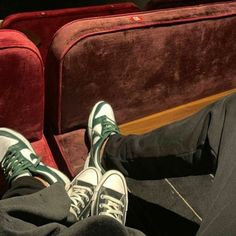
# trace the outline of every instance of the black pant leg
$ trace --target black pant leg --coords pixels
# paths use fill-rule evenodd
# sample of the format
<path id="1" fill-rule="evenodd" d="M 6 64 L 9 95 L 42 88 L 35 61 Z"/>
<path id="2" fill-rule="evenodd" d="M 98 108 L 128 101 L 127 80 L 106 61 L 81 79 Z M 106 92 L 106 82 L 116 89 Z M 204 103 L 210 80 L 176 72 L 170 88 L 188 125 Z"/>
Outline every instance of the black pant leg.
<path id="1" fill-rule="evenodd" d="M 22 196 L 30 194 L 37 192 L 41 190 L 45 187 L 42 182 L 35 178 L 30 176 L 23 176 L 25 177 L 21 177 L 12 182 L 11 186 L 3 196 L 2 199 L 4 199 L 18 196 Z"/>
<path id="2" fill-rule="evenodd" d="M 126 227 L 114 219 L 108 216 L 93 216 L 87 218 L 72 225 L 71 227 L 67 228 L 61 232 L 62 233 L 57 236 L 62 236 L 66 235 L 73 236 L 94 236 L 98 235 L 105 236 L 145 236 L 141 231 L 131 228 Z"/>
<path id="3" fill-rule="evenodd" d="M 236 131 L 236 95 L 234 94 L 223 99 L 209 106 L 198 113 L 186 119 L 164 127 L 140 136 L 132 136 L 125 137 L 118 135 L 111 137 L 105 150 L 103 164 L 109 168 L 117 168 L 128 176 L 136 178 L 148 178 L 152 177 L 162 178 L 193 174 L 199 174 L 206 172 L 216 171 L 213 186 L 210 192 L 209 198 L 211 199 L 208 210 L 203 215 L 203 220 L 197 235 L 204 235 L 208 236 L 215 235 L 236 235 Z"/>
<path id="4" fill-rule="evenodd" d="M 231 95 L 215 103 L 208 106 L 199 112 L 188 118 L 152 131 L 143 135 L 132 135 L 126 136 L 118 135 L 114 135 L 110 137 L 105 148 L 103 158 L 103 164 L 106 169 L 110 169 L 114 168 L 119 170 L 129 177 L 141 179 L 154 179 L 211 173 L 215 170 L 216 166 L 220 142 L 226 116 L 227 116 L 226 109 L 228 101 L 232 101 L 236 105 L 236 95 Z"/>
<path id="5" fill-rule="evenodd" d="M 225 105 L 225 117 L 223 127 L 221 130 L 221 137 L 220 142 L 218 146 L 218 163 L 217 170 L 215 176 L 213 185 L 209 196 L 211 200 L 207 211 L 203 216 L 203 220 L 199 230 L 198 235 L 211 236 L 224 235 L 236 235 L 236 102 L 232 99 L 228 99 Z"/>

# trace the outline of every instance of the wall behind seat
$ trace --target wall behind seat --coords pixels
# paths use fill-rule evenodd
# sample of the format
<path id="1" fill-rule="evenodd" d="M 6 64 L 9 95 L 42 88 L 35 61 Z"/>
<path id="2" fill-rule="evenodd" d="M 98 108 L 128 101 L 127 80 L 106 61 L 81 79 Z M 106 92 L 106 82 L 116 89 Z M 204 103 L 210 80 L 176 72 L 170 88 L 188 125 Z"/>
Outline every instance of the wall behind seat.
<path id="1" fill-rule="evenodd" d="M 100 1 L 94 0 L 1 0 L 0 5 L 0 19 L 2 19 L 8 15 L 15 13 L 22 12 L 34 11 L 43 10 L 60 9 L 65 8 L 78 7 L 94 5 L 101 5 L 105 4 L 123 2 L 129 2 L 126 0 L 98 0 Z"/>

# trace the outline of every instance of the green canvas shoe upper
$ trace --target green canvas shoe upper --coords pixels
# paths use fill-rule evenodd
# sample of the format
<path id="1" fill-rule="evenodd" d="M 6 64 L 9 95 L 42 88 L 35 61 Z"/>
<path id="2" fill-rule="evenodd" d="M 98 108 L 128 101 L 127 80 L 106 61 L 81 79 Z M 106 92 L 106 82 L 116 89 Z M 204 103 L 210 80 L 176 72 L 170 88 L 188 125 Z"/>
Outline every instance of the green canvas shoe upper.
<path id="1" fill-rule="evenodd" d="M 91 145 L 91 150 L 90 148 L 89 156 L 86 161 L 85 166 L 85 168 L 89 166 L 98 168 L 103 174 L 105 171 L 101 165 L 101 160 L 100 151 L 103 144 L 106 139 L 111 135 L 119 133 L 119 129 L 116 123 L 113 111 L 111 107 L 107 102 L 101 101 L 96 104 L 93 108 L 91 113 L 90 114 L 88 124 L 88 133 Z"/>
<path id="2" fill-rule="evenodd" d="M 26 138 L 25 138 L 20 134 L 10 129 L 4 128 L 0 128 L 0 164 L 7 182 L 10 183 L 16 178 L 20 176 L 29 175 L 42 177 L 44 179 L 50 184 L 58 182 L 63 183 L 67 189 L 70 183 L 69 179 L 60 171 L 51 167 L 44 165 L 39 158 L 35 153 L 31 145 Z"/>

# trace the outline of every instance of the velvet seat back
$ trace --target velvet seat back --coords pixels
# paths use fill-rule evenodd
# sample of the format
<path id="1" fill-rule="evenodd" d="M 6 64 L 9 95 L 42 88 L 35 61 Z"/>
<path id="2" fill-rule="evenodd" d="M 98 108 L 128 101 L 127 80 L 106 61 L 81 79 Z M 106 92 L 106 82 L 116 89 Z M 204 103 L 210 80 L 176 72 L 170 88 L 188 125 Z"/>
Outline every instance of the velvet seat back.
<path id="1" fill-rule="evenodd" d="M 121 13 L 127 13 L 131 12 L 138 11 L 138 9 L 136 5 L 132 3 L 121 3 L 119 4 L 114 4 L 98 6 L 94 6 L 77 8 L 72 8 L 56 10 L 31 12 L 21 13 L 16 14 L 6 17 L 2 23 L 2 28 L 14 29 L 23 32 L 29 36 L 37 45 L 44 61 L 46 57 L 48 49 L 52 39 L 55 32 L 65 24 L 76 19 L 98 16 L 109 15 Z"/>
<path id="2" fill-rule="evenodd" d="M 88 116 L 93 105 L 100 100 L 105 100 L 111 104 L 115 111 L 118 123 L 123 123 L 154 113 L 236 87 L 236 32 L 235 28 L 236 22 L 236 2 L 228 2 L 227 4 L 219 3 L 152 11 L 143 13 L 136 13 L 113 17 L 104 17 L 96 19 L 77 20 L 66 25 L 55 34 L 47 60 L 46 79 L 47 116 L 57 133 L 63 133 L 86 125 Z"/>
<path id="3" fill-rule="evenodd" d="M 25 36 L 21 33 L 16 31 L 1 29 L 0 32 L 0 108 L 0 125 L 14 129 L 24 134 L 29 140 L 34 141 L 42 139 L 44 114 L 44 81 L 43 74 L 44 72 L 42 60 L 38 50 L 32 42 Z"/>

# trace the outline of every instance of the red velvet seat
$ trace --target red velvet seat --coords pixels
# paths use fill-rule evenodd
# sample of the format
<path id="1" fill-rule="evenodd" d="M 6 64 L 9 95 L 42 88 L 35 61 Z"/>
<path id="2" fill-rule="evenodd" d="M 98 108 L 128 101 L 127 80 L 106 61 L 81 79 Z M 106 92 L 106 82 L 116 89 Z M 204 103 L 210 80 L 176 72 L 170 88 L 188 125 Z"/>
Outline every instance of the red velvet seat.
<path id="1" fill-rule="evenodd" d="M 88 117 L 92 107 L 98 100 L 106 100 L 113 106 L 118 122 L 123 123 L 154 113 L 234 88 L 236 84 L 236 46 L 235 42 L 236 36 L 236 2 L 227 2 L 177 8 L 173 9 L 157 10 L 144 13 L 135 13 L 112 17 L 103 17 L 96 19 L 76 20 L 66 25 L 55 34 L 48 56 L 46 67 L 46 99 L 47 121 L 53 129 L 52 139 L 71 175 L 75 175 L 82 167 L 87 152 L 84 133 Z M 208 176 L 172 179 L 154 182 L 158 189 L 155 197 L 156 203 L 190 221 L 199 224 L 207 203 L 203 199 L 212 183 L 212 177 Z M 153 189 L 153 185 L 131 181 L 130 190 L 135 192 L 135 187 L 143 186 L 136 191 L 145 192 L 145 188 L 149 186 Z"/>
<path id="2" fill-rule="evenodd" d="M 112 103 L 119 123 L 123 123 L 154 113 L 230 89 L 236 86 L 236 73 L 235 66 L 232 62 L 236 60 L 235 28 L 236 22 L 236 2 L 230 2 L 226 4 L 219 3 L 152 11 L 144 13 L 136 13 L 112 17 L 103 17 L 96 19 L 76 20 L 62 27 L 55 35 L 50 50 L 46 67 L 47 117 L 56 134 L 60 135 L 59 148 L 64 151 L 64 158 L 73 170 L 73 175 L 77 172 L 77 168 L 82 164 L 81 157 L 86 155 L 85 149 L 78 148 L 72 149 L 66 140 L 75 140 L 75 132 L 82 132 L 79 139 L 83 140 L 83 131 L 75 131 L 80 127 L 86 127 L 88 116 L 93 104 L 102 99 Z M 67 132 L 72 131 L 71 137 Z"/>
<path id="3" fill-rule="evenodd" d="M 16 31 L 2 29 L 0 32 L 0 110 L 0 126 L 14 129 L 26 136 L 31 142 L 37 154 L 48 164 L 54 167 L 57 167 L 47 143 L 47 142 L 43 134 L 44 118 L 44 69 L 42 59 L 38 50 L 32 42 L 21 33 Z M 0 188 L 3 192 L 2 179 L 0 179 Z"/>
<path id="4" fill-rule="evenodd" d="M 46 57 L 48 49 L 54 34 L 57 30 L 65 24 L 76 19 L 84 18 L 89 17 L 97 17 L 105 15 L 109 15 L 125 13 L 133 12 L 138 10 L 137 6 L 132 3 L 121 3 L 119 4 L 113 4 L 100 6 L 96 6 L 76 8 L 72 8 L 56 10 L 41 11 L 21 13 L 14 14 L 6 17 L 2 23 L 2 28 L 14 29 L 26 33 L 37 43 L 44 62 Z"/>

